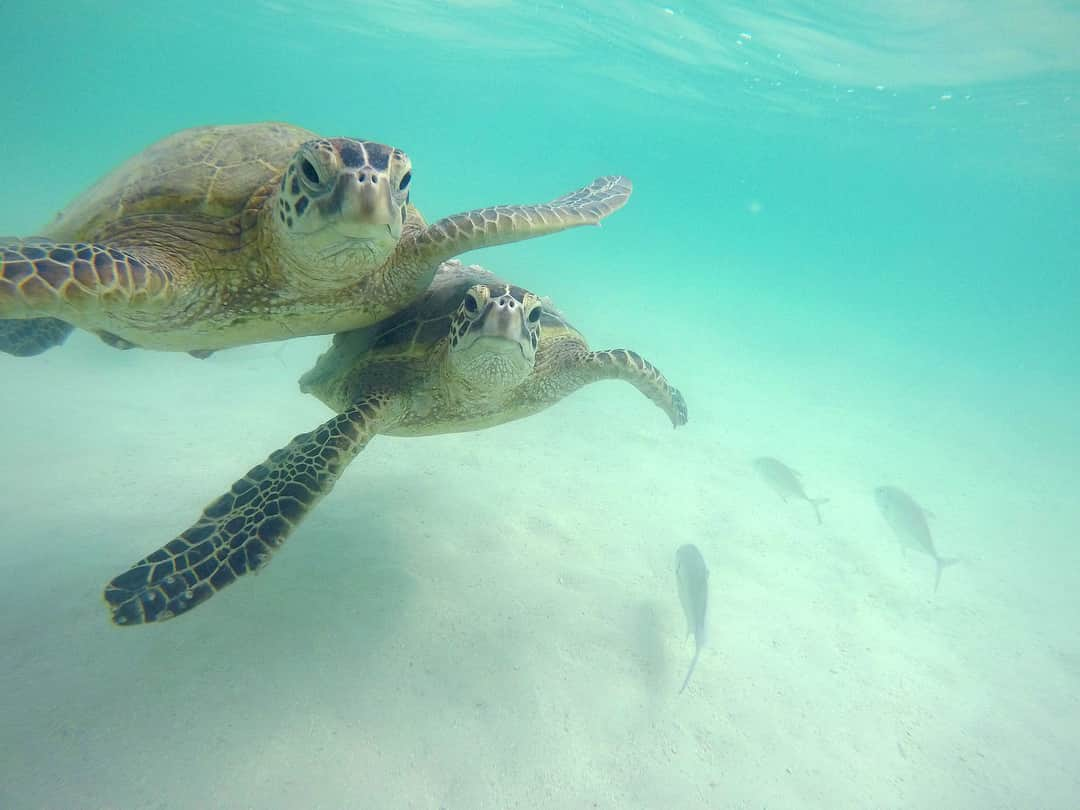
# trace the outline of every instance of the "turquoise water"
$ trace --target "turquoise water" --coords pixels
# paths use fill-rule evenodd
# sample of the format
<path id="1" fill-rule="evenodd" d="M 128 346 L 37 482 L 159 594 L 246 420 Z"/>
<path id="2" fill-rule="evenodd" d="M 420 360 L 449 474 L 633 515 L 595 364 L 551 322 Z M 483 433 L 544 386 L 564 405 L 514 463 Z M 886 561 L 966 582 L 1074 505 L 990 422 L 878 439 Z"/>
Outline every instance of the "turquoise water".
<path id="1" fill-rule="evenodd" d="M 1076 13 L 1054 7 L 1021 13 L 1004 3 L 991 12 L 961 5 L 926 15 L 793 7 L 771 14 L 726 6 L 700 12 L 640 4 L 444 4 L 260 5 L 257 11 L 150 3 L 137 10 L 70 4 L 62 14 L 48 7 L 16 14 L 3 80 L 10 122 L 4 176 L 33 175 L 3 207 L 9 233 L 29 233 L 76 192 L 147 142 L 188 125 L 283 118 L 319 131 L 382 139 L 413 154 L 425 211 L 441 213 L 530 194 L 539 199 L 606 172 L 631 175 L 639 194 L 620 218 L 617 259 L 610 241 L 579 235 L 507 249 L 504 260 L 536 265 L 577 258 L 592 279 L 623 280 L 626 261 L 719 314 L 734 297 L 758 304 L 783 289 L 785 305 L 843 320 L 930 350 L 1034 376 L 1036 385 L 1068 373 L 1080 337 L 1068 327 L 1076 311 L 1077 102 L 1071 40 Z M 543 274 L 560 285 L 581 272 Z"/>
<path id="2" fill-rule="evenodd" d="M 409 661 L 445 673 L 448 705 L 472 686 L 519 717 L 522 741 L 483 734 L 415 698 L 401 725 L 351 706 L 382 731 L 373 738 L 322 704 L 333 738 L 267 732 L 266 715 L 342 684 L 326 673 L 346 671 L 371 704 L 386 699 L 372 684 L 409 682 L 378 654 L 350 663 L 339 646 L 367 620 L 305 625 L 295 591 L 280 591 L 285 630 L 260 624 L 265 649 L 226 643 L 260 615 L 248 602 L 221 605 L 189 635 L 115 639 L 95 597 L 104 576 L 166 539 L 246 466 L 326 415 L 292 389 L 323 343 L 243 349 L 200 365 L 184 357 L 112 352 L 85 334 L 38 360 L 0 359 L 7 413 L 0 549 L 20 581 L 3 599 L 1 700 L 19 721 L 0 733 L 3 807 L 743 807 L 1069 807 L 1080 790 L 1065 752 L 1078 741 L 1077 561 L 1080 377 L 1080 13 L 1068 3 L 950 2 L 925 12 L 909 4 L 722 4 L 419 2 L 66 4 L 4 9 L 0 87 L 5 103 L 2 232 L 28 236 L 95 179 L 154 140 L 186 126 L 281 119 L 322 133 L 380 140 L 408 151 L 414 163 L 413 200 L 429 218 L 498 202 L 543 202 L 607 173 L 631 177 L 635 194 L 604 226 L 469 254 L 495 271 L 556 300 L 598 344 L 633 344 L 674 379 L 690 401 L 691 424 L 672 441 L 651 412 L 593 392 L 527 424 L 529 447 L 550 446 L 566 486 L 502 480 L 501 497 L 533 504 L 529 549 L 564 531 L 606 552 L 577 554 L 579 583 L 657 581 L 641 614 L 603 591 L 607 623 L 659 622 L 674 673 L 682 668 L 678 607 L 665 556 L 681 542 L 697 542 L 713 567 L 714 660 L 703 659 L 679 708 L 653 699 L 669 686 L 614 665 L 641 693 L 588 676 L 587 658 L 618 634 L 551 618 L 559 637 L 588 637 L 520 690 L 437 644 L 480 610 L 562 616 L 492 584 L 548 575 L 543 554 L 516 568 L 488 568 L 482 553 L 465 564 L 487 595 L 413 634 L 378 623 L 383 652 L 424 639 Z M 762 610 L 787 627 L 805 608 L 768 562 L 730 576 L 737 552 L 777 533 L 774 501 L 741 498 L 744 457 L 774 453 L 832 486 L 832 524 L 808 563 L 790 548 L 792 565 L 832 565 L 821 543 L 837 543 L 856 572 L 819 592 L 823 644 L 844 636 L 845 596 L 886 586 L 896 640 L 865 632 L 889 649 L 910 641 L 982 639 L 959 664 L 888 661 L 841 692 L 856 718 L 882 717 L 887 746 L 860 745 L 830 699 L 805 700 L 808 716 L 742 717 L 731 696 L 753 705 L 774 682 L 799 683 L 799 667 L 830 669 L 813 655 L 791 664 L 789 680 L 756 668 L 751 616 Z M 867 491 L 897 475 L 940 516 L 939 544 L 971 563 L 946 572 L 939 600 L 914 590 L 926 572 L 890 554 Z M 495 485 L 483 473 L 497 445 L 437 439 L 379 445 L 397 491 L 420 491 L 409 472 L 420 462 L 433 483 L 460 466 L 477 474 L 441 498 L 424 489 L 432 524 L 445 523 L 472 491 Z M 666 486 L 639 521 L 598 495 L 616 517 L 587 526 L 588 488 L 620 474 L 625 493 Z M 249 705 L 213 672 L 275 667 L 275 689 Z M 407 565 L 371 586 L 389 603 L 407 575 L 425 582 L 420 543 Z M 354 501 L 340 495 L 311 531 L 327 533 L 357 518 Z M 1012 666 L 1040 696 L 1028 705 L 988 673 Z M 336 563 L 295 550 L 279 583 Z M 815 747 L 853 765 L 864 781 L 838 764 L 785 768 Z M 628 702 L 590 718 L 594 688 Z M 206 708 L 204 692 L 234 697 L 235 716 Z M 875 532 L 881 563 L 845 545 Z M 127 487 L 134 496 L 94 510 L 102 490 Z M 572 701 L 551 685 L 553 673 L 576 674 Z M 572 715 L 564 751 L 556 727 L 536 719 Z M 919 684 L 950 701 L 924 714 Z M 369 528 L 390 538 L 403 524 L 374 516 Z M 986 681 L 985 702 L 965 703 L 965 685 Z M 624 730 L 614 717 L 641 711 L 649 723 Z M 155 727 L 139 725 L 142 702 L 160 707 Z M 603 433 L 608 418 L 633 424 L 631 435 Z M 544 647 L 545 633 L 526 621 L 517 631 Z M 269 409 L 278 420 L 263 434 L 249 433 Z M 238 746 L 273 766 L 245 765 Z M 177 656 L 186 681 L 169 680 Z M 505 638 L 482 655 L 505 655 Z M 83 428 L 68 437 L 73 408 Z"/>

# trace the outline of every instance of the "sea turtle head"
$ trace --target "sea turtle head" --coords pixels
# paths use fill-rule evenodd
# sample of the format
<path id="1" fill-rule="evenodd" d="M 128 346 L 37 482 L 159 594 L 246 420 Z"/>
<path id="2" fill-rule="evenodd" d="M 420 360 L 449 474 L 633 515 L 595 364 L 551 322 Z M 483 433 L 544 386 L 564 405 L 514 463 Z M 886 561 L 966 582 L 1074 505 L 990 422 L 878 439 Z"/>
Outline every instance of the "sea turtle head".
<path id="1" fill-rule="evenodd" d="M 283 174 L 274 200 L 271 218 L 278 248 L 285 253 L 286 264 L 314 282 L 338 283 L 355 280 L 358 274 L 381 266 L 396 248 L 405 220 L 411 180 L 411 160 L 400 150 L 380 143 L 344 138 L 327 138 L 305 142 L 294 155 Z"/>
<path id="2" fill-rule="evenodd" d="M 519 287 L 503 284 L 477 284 L 467 290 L 451 320 L 448 359 L 453 375 L 474 388 L 492 390 L 505 389 L 518 385 L 532 373 L 540 338 L 542 307 L 541 301 L 536 295 Z"/>

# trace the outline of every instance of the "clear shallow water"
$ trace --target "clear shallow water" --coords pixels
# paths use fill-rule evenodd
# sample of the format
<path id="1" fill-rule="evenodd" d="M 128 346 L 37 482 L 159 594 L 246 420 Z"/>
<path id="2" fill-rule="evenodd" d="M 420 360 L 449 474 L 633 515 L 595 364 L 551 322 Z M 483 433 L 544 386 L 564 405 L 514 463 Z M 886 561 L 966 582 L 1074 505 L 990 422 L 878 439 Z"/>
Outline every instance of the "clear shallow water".
<path id="1" fill-rule="evenodd" d="M 633 261 L 680 285 L 693 280 L 696 300 L 721 299 L 730 289 L 756 299 L 786 289 L 789 300 L 838 309 L 848 319 L 936 349 L 954 347 L 988 367 L 1005 360 L 1059 377 L 1074 356 L 1077 242 L 1072 236 L 1078 173 L 1075 54 L 1076 14 L 1064 7 L 956 4 L 920 16 L 902 4 L 878 10 L 788 8 L 770 15 L 726 4 L 703 11 L 638 4 L 369 3 L 348 5 L 261 4 L 245 12 L 151 3 L 138 12 L 71 2 L 63 10 L 18 11 L 4 79 L 10 129 L 2 166 L 7 177 L 27 179 L 4 205 L 8 232 L 26 234 L 91 181 L 157 136 L 197 123 L 282 118 L 322 131 L 358 134 L 397 144 L 414 155 L 425 211 L 443 213 L 496 199 L 541 198 L 605 172 L 632 175 L 639 193 L 622 217 L 617 260 L 606 241 L 579 235 L 508 249 L 506 258 L 602 264 L 589 277 L 623 278 L 622 262 Z"/>
<path id="2" fill-rule="evenodd" d="M 598 343 L 624 342 L 645 351 L 687 392 L 693 418 L 670 478 L 699 499 L 674 509 L 706 509 L 730 495 L 736 453 L 789 452 L 828 468 L 834 488 L 855 492 L 892 475 L 952 509 L 952 542 L 984 562 L 961 575 L 969 588 L 951 615 L 981 605 L 971 623 L 1023 613 L 1015 643 L 1039 627 L 1052 636 L 1061 670 L 1033 669 L 1035 679 L 1072 687 L 1046 704 L 1075 712 L 1077 638 L 1054 623 L 1076 607 L 1068 566 L 1075 539 L 1080 390 L 1080 242 L 1075 237 L 1080 184 L 1079 15 L 1064 3 L 952 3 L 926 13 L 900 3 L 861 7 L 788 3 L 766 13 L 746 4 L 540 3 L 259 3 L 239 12 L 215 4 L 74 4 L 3 11 L 6 45 L 0 79 L 7 117 L 0 166 L 9 191 L 0 203 L 4 233 L 30 234 L 81 189 L 146 143 L 184 126 L 281 118 L 323 132 L 384 140 L 408 150 L 416 167 L 415 199 L 429 218 L 491 202 L 546 200 L 606 172 L 631 176 L 636 194 L 603 228 L 481 252 L 474 258 L 558 301 Z M 37 367 L 4 362 L 6 407 L 24 414 L 59 377 L 115 414 L 157 385 L 163 408 L 207 372 L 178 360 L 109 352 L 85 341 L 43 358 Z M 19 506 L 33 497 L 25 466 L 46 459 L 135 482 L 167 473 L 147 448 L 194 465 L 184 451 L 205 436 L 112 418 L 109 430 L 135 443 L 124 453 L 37 444 L 25 422 L 8 428 L 4 548 L 14 570 L 24 570 L 28 530 Z M 269 348 L 214 362 L 256 366 L 244 386 L 286 392 L 322 344 L 302 344 L 277 358 Z M 58 751 L 62 743 L 32 727 L 3 745 L 24 776 L 10 788 L 10 806 L 57 806 L 58 796 L 14 750 Z M 323 417 L 307 402 L 304 413 L 224 455 L 220 469 L 191 476 L 222 484 L 286 437 Z M 1021 770 L 1046 781 L 1045 802 L 1008 784 L 988 793 L 1001 805 L 1053 806 L 1068 781 L 1051 764 L 1031 757 Z M 26 602 L 12 595 L 5 632 L 12 655 L 3 677 L 23 684 L 37 646 L 19 631 Z M 100 631 L 97 569 L 54 609 Z M 58 688 L 77 695 L 83 668 L 108 676 L 99 644 L 86 647 L 82 661 L 51 658 L 42 666 L 72 674 Z M 162 496 L 162 533 L 180 529 L 209 494 L 183 479 L 185 506 Z M 53 517 L 78 527 L 94 489 L 74 491 Z M 755 513 L 701 526 L 711 536 L 755 530 Z M 424 448 L 384 450 L 403 478 Z M 20 706 L 27 723 L 53 699 L 36 691 Z M 587 419 L 608 399 L 589 393 L 570 411 Z M 995 578 L 1021 546 L 1026 564 L 1008 581 Z M 241 407 L 241 393 L 229 393 L 198 418 Z M 1013 645 L 988 643 L 970 677 Z M 526 806 L 542 803 L 497 778 L 506 796 Z M 174 397 L 151 363 L 177 369 Z M 51 621 L 37 640 L 51 650 L 60 624 Z M 1019 609 L 1016 582 L 1042 598 Z M 86 806 L 132 806 L 108 792 Z M 117 533 L 139 516 L 108 512 Z M 235 375 L 222 374 L 204 396 L 212 400 Z M 607 470 L 614 461 L 599 448 L 588 463 Z M 108 572 L 126 552 L 116 549 L 97 562 Z M 551 507 L 573 532 L 576 511 Z M 83 778 L 116 787 L 128 775 L 90 777 Z M 1043 738 L 1063 742 L 1075 737 L 1051 726 Z M 537 420 L 538 441 L 562 422 Z M 827 806 L 825 789 L 805 803 Z"/>

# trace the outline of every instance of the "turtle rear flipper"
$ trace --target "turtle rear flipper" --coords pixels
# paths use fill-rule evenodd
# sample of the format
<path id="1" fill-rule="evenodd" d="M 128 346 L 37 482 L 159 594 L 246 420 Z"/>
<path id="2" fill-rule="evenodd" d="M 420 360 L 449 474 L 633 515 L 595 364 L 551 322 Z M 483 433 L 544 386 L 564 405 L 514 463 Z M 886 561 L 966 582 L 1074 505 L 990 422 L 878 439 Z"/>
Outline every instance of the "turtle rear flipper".
<path id="1" fill-rule="evenodd" d="M 62 344 L 74 329 L 70 324 L 55 318 L 29 318 L 31 319 L 7 320 L 0 319 L 0 352 L 20 357 L 28 357 L 37 355 Z"/>
<path id="2" fill-rule="evenodd" d="M 385 418 L 389 399 L 374 394 L 310 432 L 299 435 L 233 484 L 230 490 L 211 503 L 193 526 L 107 583 L 103 594 L 115 624 L 125 626 L 166 620 L 194 608 L 243 575 L 261 568 L 313 507 L 330 491 L 344 470 L 377 431 L 380 418 Z"/>
<path id="3" fill-rule="evenodd" d="M 607 176 L 598 178 L 588 185 L 544 204 L 528 205 L 497 205 L 449 216 L 429 226 L 418 235 L 408 248 L 416 253 L 412 259 L 420 275 L 432 271 L 439 263 L 471 250 L 520 241 L 586 225 L 598 225 L 602 219 L 620 209 L 629 199 L 633 188 L 629 179 L 621 176 Z"/>
<path id="4" fill-rule="evenodd" d="M 57 243 L 41 238 L 0 242 L 0 318 L 32 318 L 51 315 L 66 316 L 117 302 L 152 302 L 156 299 L 165 300 L 169 294 L 171 273 L 157 261 L 104 245 L 84 243 Z"/>

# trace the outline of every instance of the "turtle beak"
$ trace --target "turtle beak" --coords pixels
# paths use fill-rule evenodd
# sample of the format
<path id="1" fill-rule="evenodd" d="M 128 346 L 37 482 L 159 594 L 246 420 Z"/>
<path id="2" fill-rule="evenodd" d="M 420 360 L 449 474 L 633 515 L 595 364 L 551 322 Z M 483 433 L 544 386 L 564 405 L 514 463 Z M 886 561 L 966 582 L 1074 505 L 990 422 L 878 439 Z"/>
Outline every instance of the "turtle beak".
<path id="1" fill-rule="evenodd" d="M 392 204 L 390 180 L 381 173 L 368 168 L 343 174 L 339 181 L 338 191 L 341 201 L 341 213 L 344 221 L 351 224 L 386 226 L 394 238 L 400 237 L 402 224 L 400 210 Z"/>
<path id="2" fill-rule="evenodd" d="M 524 306 L 510 295 L 505 295 L 488 303 L 487 308 L 479 323 L 475 324 L 471 331 L 476 340 L 486 338 L 505 342 L 507 351 L 514 346 L 518 347 L 525 359 L 532 361 L 533 354 L 530 336 L 525 321 Z"/>

